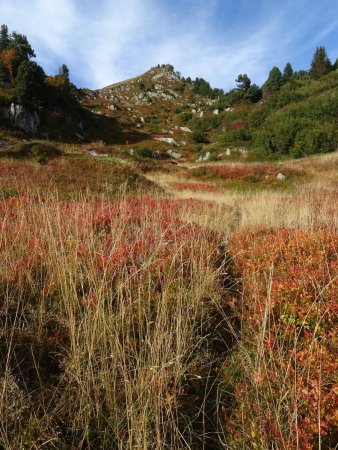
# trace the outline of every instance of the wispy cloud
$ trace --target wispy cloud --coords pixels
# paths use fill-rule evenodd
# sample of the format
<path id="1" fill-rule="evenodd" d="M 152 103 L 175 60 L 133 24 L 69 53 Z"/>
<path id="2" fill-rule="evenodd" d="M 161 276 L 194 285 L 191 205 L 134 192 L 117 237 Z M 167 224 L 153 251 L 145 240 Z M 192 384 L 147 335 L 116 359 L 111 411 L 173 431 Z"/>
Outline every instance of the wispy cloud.
<path id="1" fill-rule="evenodd" d="M 171 63 L 186 76 L 207 78 L 216 87 L 231 88 L 238 73 L 247 73 L 257 83 L 262 83 L 273 65 L 283 66 L 288 60 L 298 68 L 308 65 L 316 45 L 325 45 L 332 53 L 338 50 L 334 35 L 337 31 L 338 3 L 328 0 L 323 0 L 319 5 L 310 0 L 286 1 L 277 6 L 266 0 L 251 2 L 247 0 L 228 1 L 216 0 L 161 0 L 101 0 L 98 5 L 89 0 L 59 0 L 55 2 L 48 0 L 15 0 L 1 0 L 1 20 L 13 29 L 26 34 L 36 51 L 39 63 L 50 73 L 54 73 L 62 63 L 66 63 L 70 68 L 72 78 L 77 85 L 97 88 L 136 75 L 159 63 Z"/>

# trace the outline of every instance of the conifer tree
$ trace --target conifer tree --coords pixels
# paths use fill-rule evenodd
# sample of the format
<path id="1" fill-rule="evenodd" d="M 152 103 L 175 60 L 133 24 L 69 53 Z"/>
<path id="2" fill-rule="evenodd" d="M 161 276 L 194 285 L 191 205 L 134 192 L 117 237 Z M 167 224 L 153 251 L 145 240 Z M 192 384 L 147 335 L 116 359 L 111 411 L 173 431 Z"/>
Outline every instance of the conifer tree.
<path id="1" fill-rule="evenodd" d="M 338 57 L 332 67 L 333 70 L 337 70 L 338 68 Z"/>
<path id="2" fill-rule="evenodd" d="M 287 63 L 283 71 L 283 78 L 284 82 L 286 82 L 290 80 L 293 74 L 293 69 L 290 63 Z"/>
<path id="3" fill-rule="evenodd" d="M 263 87 L 263 91 L 266 92 L 274 92 L 278 91 L 281 87 L 283 83 L 283 76 L 279 68 L 275 66 L 271 69 L 271 70 L 268 78 L 264 84 Z"/>
<path id="4" fill-rule="evenodd" d="M 10 38 L 7 25 L 3 24 L 0 28 L 0 55 L 5 50 L 6 50 L 10 42 Z M 8 71 L 3 63 L 1 56 L 0 57 L 0 81 L 6 82 L 9 81 L 9 75 Z"/>
<path id="5" fill-rule="evenodd" d="M 321 46 L 322 47 L 317 47 L 312 60 L 310 71 L 309 71 L 311 78 L 317 79 L 324 75 L 328 73 L 332 70 L 332 65 L 330 60 L 327 55 L 325 47 Z"/>
<path id="6" fill-rule="evenodd" d="M 24 100 L 29 101 L 33 100 L 36 97 L 41 97 L 42 92 L 45 82 L 45 74 L 42 68 L 36 62 L 30 61 L 23 61 L 19 67 L 16 79 L 16 84 L 15 91 L 17 96 Z"/>
<path id="7" fill-rule="evenodd" d="M 10 43 L 10 38 L 7 25 L 3 24 L 0 29 L 0 53 L 7 48 Z"/>
<path id="8" fill-rule="evenodd" d="M 20 56 L 22 61 L 23 60 L 28 60 L 36 56 L 34 51 L 29 43 L 27 38 L 25 35 L 15 32 L 13 32 L 11 37 L 11 41 L 10 46 L 14 48 Z"/>
<path id="9" fill-rule="evenodd" d="M 237 89 L 241 90 L 242 91 L 246 91 L 249 89 L 251 85 L 251 81 L 247 74 L 239 74 L 236 80 L 235 80 L 237 84 Z"/>
<path id="10" fill-rule="evenodd" d="M 59 69 L 59 76 L 63 77 L 68 84 L 69 82 L 69 69 L 66 64 L 62 64 L 62 65 Z"/>

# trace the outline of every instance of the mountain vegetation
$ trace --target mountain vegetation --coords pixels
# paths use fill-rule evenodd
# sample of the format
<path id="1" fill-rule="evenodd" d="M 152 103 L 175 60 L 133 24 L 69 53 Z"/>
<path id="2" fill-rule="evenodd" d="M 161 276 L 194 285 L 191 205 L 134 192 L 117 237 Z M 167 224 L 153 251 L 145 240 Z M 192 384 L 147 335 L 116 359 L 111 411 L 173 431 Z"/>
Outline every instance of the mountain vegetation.
<path id="1" fill-rule="evenodd" d="M 238 74 L 235 87 L 226 93 L 201 78 L 185 78 L 169 64 L 159 65 L 136 77 L 95 90 L 75 88 L 68 67 L 63 63 L 57 73 L 49 76 L 33 59 L 35 54 L 26 37 L 1 26 L 0 35 L 0 449 L 9 450 L 146 450 L 246 450 L 335 450 L 338 442 L 338 333 L 337 232 L 338 154 L 337 150 L 338 84 L 337 61 L 332 65 L 323 47 L 318 47 L 308 70 L 294 71 L 289 62 L 283 70 L 274 66 L 261 87 L 251 81 L 247 73 Z"/>

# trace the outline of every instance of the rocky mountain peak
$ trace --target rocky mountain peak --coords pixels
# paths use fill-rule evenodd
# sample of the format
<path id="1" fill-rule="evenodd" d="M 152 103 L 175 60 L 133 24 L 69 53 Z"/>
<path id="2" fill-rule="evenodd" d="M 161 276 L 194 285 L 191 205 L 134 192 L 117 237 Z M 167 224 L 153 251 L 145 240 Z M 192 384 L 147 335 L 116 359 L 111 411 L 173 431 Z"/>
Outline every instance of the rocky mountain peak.
<path id="1" fill-rule="evenodd" d="M 162 78 L 165 79 L 169 80 L 178 81 L 180 80 L 180 75 L 179 73 L 174 71 L 174 67 L 172 65 L 168 64 L 162 64 L 164 65 L 159 65 L 150 69 L 146 74 L 150 74 L 148 75 L 154 80 L 158 80 Z"/>

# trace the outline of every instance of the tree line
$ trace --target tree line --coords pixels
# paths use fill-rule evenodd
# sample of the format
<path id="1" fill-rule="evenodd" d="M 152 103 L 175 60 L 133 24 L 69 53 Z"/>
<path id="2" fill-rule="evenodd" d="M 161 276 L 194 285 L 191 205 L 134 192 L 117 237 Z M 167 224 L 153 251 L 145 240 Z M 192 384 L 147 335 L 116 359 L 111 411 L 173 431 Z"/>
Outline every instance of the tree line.
<path id="1" fill-rule="evenodd" d="M 34 50 L 25 35 L 15 32 L 10 33 L 7 25 L 3 24 L 0 28 L 0 81 L 3 85 L 14 89 L 15 96 L 21 101 L 31 102 L 35 103 L 47 97 L 48 93 L 48 88 L 56 88 L 66 93 L 71 93 L 75 87 L 70 83 L 68 67 L 64 64 L 60 67 L 57 75 L 53 76 L 47 76 L 41 66 L 31 59 L 36 56 Z"/>
<path id="2" fill-rule="evenodd" d="M 310 70 L 304 70 L 294 71 L 290 62 L 287 63 L 282 72 L 276 65 L 271 69 L 267 79 L 261 87 L 252 83 L 247 73 L 239 74 L 235 81 L 237 86 L 226 93 L 221 89 L 213 89 L 207 81 L 202 78 L 197 78 L 193 81 L 190 77 L 182 78 L 182 81 L 193 85 L 193 93 L 220 100 L 217 104 L 221 107 L 230 106 L 240 103 L 258 103 L 262 98 L 278 92 L 284 84 L 293 80 L 310 78 L 311 79 L 317 79 L 338 68 L 338 57 L 334 63 L 331 62 L 324 46 L 316 47 L 311 63 Z"/>

